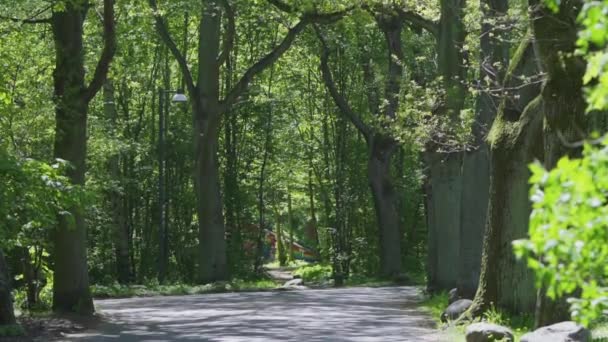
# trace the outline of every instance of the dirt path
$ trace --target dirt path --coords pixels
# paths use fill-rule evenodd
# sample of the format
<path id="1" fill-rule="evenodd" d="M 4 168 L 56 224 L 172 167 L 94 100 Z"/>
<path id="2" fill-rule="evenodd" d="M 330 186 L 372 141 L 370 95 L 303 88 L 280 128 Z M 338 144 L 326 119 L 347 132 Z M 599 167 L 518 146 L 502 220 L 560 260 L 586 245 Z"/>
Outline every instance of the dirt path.
<path id="1" fill-rule="evenodd" d="M 284 283 L 288 281 L 293 279 L 293 276 L 292 271 L 296 268 L 292 267 L 281 267 L 277 268 L 267 268 L 266 271 L 271 278 L 279 283 Z"/>
<path id="2" fill-rule="evenodd" d="M 96 301 L 96 306 L 104 321 L 93 330 L 83 333 L 68 335 L 64 340 L 71 341 L 277 341 L 442 341 L 434 329 L 430 318 L 415 307 L 419 298 L 419 289 L 414 287 L 390 287 L 386 288 L 349 288 L 284 292 L 234 293 L 193 296 L 141 298 Z"/>

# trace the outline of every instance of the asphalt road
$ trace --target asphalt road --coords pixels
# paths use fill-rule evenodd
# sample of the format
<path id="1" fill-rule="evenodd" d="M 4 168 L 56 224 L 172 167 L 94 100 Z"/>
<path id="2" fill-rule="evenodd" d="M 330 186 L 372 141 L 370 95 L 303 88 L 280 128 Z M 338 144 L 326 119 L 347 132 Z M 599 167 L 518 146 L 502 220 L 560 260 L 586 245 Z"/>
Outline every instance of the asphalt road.
<path id="1" fill-rule="evenodd" d="M 96 301 L 96 309 L 104 319 L 93 330 L 66 336 L 66 341 L 136 341 L 140 342 L 181 341 L 244 341 L 251 342 L 292 341 L 442 341 L 428 316 L 415 307 L 420 298 L 418 287 L 362 288 L 351 288 L 279 292 L 233 293 L 192 296 L 141 298 Z"/>

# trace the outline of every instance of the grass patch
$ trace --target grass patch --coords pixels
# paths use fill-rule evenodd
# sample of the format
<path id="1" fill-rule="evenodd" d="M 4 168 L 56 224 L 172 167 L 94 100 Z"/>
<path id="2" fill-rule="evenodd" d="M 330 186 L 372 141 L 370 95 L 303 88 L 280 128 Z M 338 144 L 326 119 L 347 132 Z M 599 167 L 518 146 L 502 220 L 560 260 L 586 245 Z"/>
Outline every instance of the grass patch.
<path id="1" fill-rule="evenodd" d="M 441 322 L 441 315 L 448 305 L 448 292 L 441 292 L 427 297 L 420 304 L 423 309 L 429 313 L 439 326 L 446 328 L 446 335 L 450 337 L 450 340 L 459 341 L 464 341 L 465 335 L 466 325 L 456 326 L 449 326 Z M 522 335 L 533 330 L 534 323 L 534 319 L 533 315 L 513 316 L 508 314 L 501 310 L 493 308 L 486 312 L 481 319 L 477 319 L 476 322 L 481 321 L 492 323 L 508 327 L 513 331 L 516 341 L 518 341 Z"/>
<path id="2" fill-rule="evenodd" d="M 483 320 L 492 323 L 508 327 L 513 331 L 515 339 L 519 340 L 522 335 L 529 332 L 534 330 L 534 317 L 532 314 L 524 315 L 515 315 L 517 316 L 510 315 L 501 310 L 494 308 L 492 308 L 485 313 L 484 312 Z"/>
<path id="3" fill-rule="evenodd" d="M 447 306 L 449 301 L 447 292 L 443 291 L 443 292 L 428 296 L 421 302 L 420 306 L 431 315 L 434 320 L 439 324 L 441 324 L 441 315 Z"/>
<path id="4" fill-rule="evenodd" d="M 442 334 L 446 341 L 465 341 L 465 326 L 448 326 L 441 322 L 441 315 L 448 305 L 449 297 L 447 292 L 443 291 L 433 295 L 429 295 L 419 304 L 422 310 L 428 313 L 439 327 L 443 328 Z"/>
<path id="5" fill-rule="evenodd" d="M 306 284 L 333 284 L 332 273 L 332 266 L 329 264 L 306 264 L 298 267 L 292 272 L 294 276 L 300 277 L 304 282 Z M 398 283 L 396 281 L 384 279 L 377 277 L 351 273 L 349 277 L 343 281 L 345 286 L 362 286 L 375 287 L 392 286 Z M 417 277 L 413 278 L 408 275 L 408 279 L 407 284 L 418 284 L 419 279 Z"/>
<path id="6" fill-rule="evenodd" d="M 166 285 L 151 284 L 147 285 L 122 285 L 117 283 L 110 285 L 94 285 L 90 287 L 94 298 L 119 298 L 138 297 L 161 296 L 189 295 L 230 292 L 262 291 L 276 288 L 277 284 L 273 280 L 264 279 L 252 281 L 236 280 L 228 282 L 219 282 L 203 285 L 176 284 Z"/>
<path id="7" fill-rule="evenodd" d="M 595 342 L 608 342 L 608 322 L 602 322 L 592 328 L 592 340 Z"/>

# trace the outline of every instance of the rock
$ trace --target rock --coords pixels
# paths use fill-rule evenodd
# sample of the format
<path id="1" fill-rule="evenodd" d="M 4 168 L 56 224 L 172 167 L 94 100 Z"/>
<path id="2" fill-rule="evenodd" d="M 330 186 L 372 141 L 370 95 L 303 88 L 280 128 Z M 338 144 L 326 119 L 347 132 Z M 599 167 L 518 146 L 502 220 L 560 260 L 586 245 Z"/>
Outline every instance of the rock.
<path id="1" fill-rule="evenodd" d="M 449 291 L 448 296 L 448 303 L 451 304 L 460 299 L 460 297 L 458 293 L 458 289 L 457 288 L 453 288 L 453 289 Z"/>
<path id="2" fill-rule="evenodd" d="M 296 279 L 301 279 L 301 275 L 297 274 L 295 274 L 291 276 L 293 277 L 291 278 Z"/>
<path id="3" fill-rule="evenodd" d="M 229 283 L 224 281 L 218 281 L 220 282 L 216 282 L 209 284 L 211 287 L 211 291 L 214 292 L 223 292 L 230 291 L 231 288 Z"/>
<path id="4" fill-rule="evenodd" d="M 513 334 L 511 330 L 503 326 L 498 325 L 489 323 L 482 322 L 480 323 L 476 323 L 469 325 L 466 329 L 466 342 L 489 342 L 494 341 L 513 342 L 514 338 Z"/>
<path id="5" fill-rule="evenodd" d="M 587 342 L 591 340 L 591 335 L 590 331 L 572 321 L 567 321 L 544 327 L 538 329 L 533 332 L 526 334 L 521 338 L 521 342 Z"/>
<path id="6" fill-rule="evenodd" d="M 299 278 L 295 279 L 293 279 L 287 282 L 282 286 L 278 288 L 277 289 L 277 290 L 282 291 L 299 290 L 303 290 L 308 288 L 307 287 L 303 285 L 303 280 Z"/>
<path id="7" fill-rule="evenodd" d="M 283 286 L 284 287 L 300 286 L 303 285 L 303 280 L 300 278 L 295 278 L 285 283 Z"/>
<path id="8" fill-rule="evenodd" d="M 449 320 L 455 320 L 471 306 L 472 301 L 468 299 L 460 299 L 449 305 L 446 309 L 441 316 L 441 321 L 446 322 Z"/>

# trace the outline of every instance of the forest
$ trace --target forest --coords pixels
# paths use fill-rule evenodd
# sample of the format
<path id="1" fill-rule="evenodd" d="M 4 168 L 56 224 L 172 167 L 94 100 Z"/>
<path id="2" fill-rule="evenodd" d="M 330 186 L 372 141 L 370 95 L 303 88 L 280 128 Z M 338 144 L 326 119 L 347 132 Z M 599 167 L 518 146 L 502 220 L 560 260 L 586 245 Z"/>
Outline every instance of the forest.
<path id="1" fill-rule="evenodd" d="M 292 269 L 307 283 L 310 277 L 323 286 L 339 288 L 371 284 L 415 286 L 446 309 L 448 290 L 457 289 L 459 297 L 471 300 L 451 318 L 457 326 L 500 313 L 504 325 L 525 319 L 528 330 L 571 320 L 590 330 L 608 324 L 608 138 L 608 0 L 1 0 L 0 5 L 0 335 L 23 334 L 22 317 L 47 312 L 85 317 L 93 315 L 98 298 L 138 296 L 137 291 L 150 291 L 151 295 L 267 290 L 276 286 L 268 270 Z"/>

